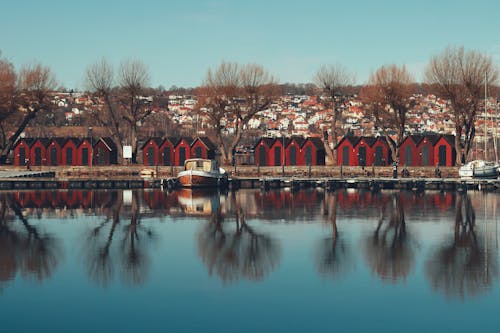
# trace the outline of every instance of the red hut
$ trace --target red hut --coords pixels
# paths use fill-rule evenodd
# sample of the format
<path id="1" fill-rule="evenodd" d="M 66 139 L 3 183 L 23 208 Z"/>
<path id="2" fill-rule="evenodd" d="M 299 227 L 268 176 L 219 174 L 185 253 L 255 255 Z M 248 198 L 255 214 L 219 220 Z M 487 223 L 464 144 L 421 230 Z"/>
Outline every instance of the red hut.
<path id="1" fill-rule="evenodd" d="M 335 147 L 337 151 L 337 165 L 350 166 L 355 166 L 359 165 L 359 162 L 356 150 L 356 146 L 360 139 L 359 137 L 353 136 L 344 136 Z"/>
<path id="2" fill-rule="evenodd" d="M 13 152 L 14 156 L 13 160 L 13 164 L 16 166 L 25 166 L 28 161 L 29 156 L 30 158 L 30 148 L 34 141 L 34 139 L 30 138 L 23 138 L 19 140 L 18 140 L 14 147 Z"/>
<path id="3" fill-rule="evenodd" d="M 284 137 L 280 137 L 282 138 L 277 138 L 270 147 L 268 153 L 267 158 L 269 167 L 270 166 L 279 166 L 284 165 L 285 161 L 285 155 L 284 148 L 288 144 L 289 140 Z"/>
<path id="4" fill-rule="evenodd" d="M 87 166 L 90 165 L 92 158 L 93 147 L 92 147 L 94 142 L 97 142 L 97 140 L 89 137 L 87 138 L 83 138 L 77 148 L 77 165 Z"/>
<path id="5" fill-rule="evenodd" d="M 80 144 L 81 139 L 75 138 L 67 138 L 69 139 L 65 139 L 65 141 L 61 146 L 61 150 L 62 154 L 61 159 L 61 164 L 64 165 L 74 166 L 78 165 L 78 156 L 77 152 L 78 150 L 77 148 Z"/>
<path id="6" fill-rule="evenodd" d="M 301 160 L 304 164 L 302 165 L 312 166 L 325 165 L 326 152 L 324 146 L 323 142 L 320 138 L 316 137 L 308 137 L 301 148 Z"/>
<path id="7" fill-rule="evenodd" d="M 306 139 L 302 137 L 298 136 L 292 136 L 287 142 L 285 146 L 285 159 L 286 165 L 292 165 L 290 166 L 300 165 L 306 165 L 302 152 L 302 146 L 306 143 Z"/>
<path id="8" fill-rule="evenodd" d="M 47 149 L 46 152 L 46 163 L 47 165 L 56 166 L 61 165 L 63 164 L 62 155 L 62 145 L 64 145 L 65 141 L 64 139 L 58 138 L 52 138 L 48 143 Z"/>
<path id="9" fill-rule="evenodd" d="M 193 141 L 193 139 L 189 137 L 183 137 L 175 144 L 174 157 L 175 165 L 182 166 L 184 165 L 185 160 L 190 158 L 191 144 Z"/>
<path id="10" fill-rule="evenodd" d="M 93 148 L 93 159 L 94 165 L 109 165 L 117 163 L 117 148 L 115 144 L 111 138 L 106 137 L 98 139 Z"/>
<path id="11" fill-rule="evenodd" d="M 143 164 L 147 166 L 152 166 L 162 164 L 160 163 L 159 154 L 159 150 L 164 140 L 163 138 L 155 137 L 149 139 L 142 145 L 141 149 L 143 153 Z"/>
<path id="12" fill-rule="evenodd" d="M 441 135 L 434 145 L 433 158 L 434 156 L 434 164 L 438 166 L 454 166 L 456 158 L 455 139 L 454 135 Z"/>
<path id="13" fill-rule="evenodd" d="M 272 165 L 269 158 L 271 146 L 273 145 L 276 138 L 262 137 L 264 138 L 260 138 L 254 146 L 255 161 L 256 165 L 261 166 L 267 166 Z"/>
<path id="14" fill-rule="evenodd" d="M 175 157 L 174 152 L 177 141 L 176 139 L 171 137 L 166 137 L 163 141 L 159 149 L 160 164 L 166 166 L 171 165 L 175 165 L 175 161 L 174 159 Z"/>
<path id="15" fill-rule="evenodd" d="M 49 139 L 43 138 L 37 138 L 39 139 L 35 139 L 30 149 L 29 161 L 30 165 L 34 165 L 38 166 L 45 165 L 46 163 L 46 152 L 48 151 Z"/>
<path id="16" fill-rule="evenodd" d="M 390 148 L 386 138 L 384 137 L 370 137 L 364 136 L 359 139 L 357 144 L 354 149 L 354 153 L 357 157 L 358 163 L 357 165 L 362 166 L 384 166 L 389 165 L 392 161 Z"/>
<path id="17" fill-rule="evenodd" d="M 198 137 L 192 142 L 191 147 L 191 157 L 196 158 L 215 159 L 216 152 L 216 148 L 215 146 L 208 137 Z"/>

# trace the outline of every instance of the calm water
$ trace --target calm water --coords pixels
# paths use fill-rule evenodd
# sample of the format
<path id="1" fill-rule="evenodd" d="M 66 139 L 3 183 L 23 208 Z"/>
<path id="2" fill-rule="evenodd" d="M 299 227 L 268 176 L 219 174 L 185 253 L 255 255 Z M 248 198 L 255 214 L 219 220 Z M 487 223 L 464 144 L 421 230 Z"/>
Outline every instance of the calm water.
<path id="1" fill-rule="evenodd" d="M 0 193 L 0 331 L 6 332 L 144 332 L 156 330 L 164 332 L 312 332 L 321 331 L 352 332 L 357 331 L 388 332 L 499 332 L 500 286 L 498 276 L 498 230 L 496 213 L 500 194 L 473 192 L 467 194 L 432 192 L 421 194 L 407 192 L 311 191 L 242 191 L 226 194 L 183 190 L 170 193 L 158 191 L 73 191 Z"/>

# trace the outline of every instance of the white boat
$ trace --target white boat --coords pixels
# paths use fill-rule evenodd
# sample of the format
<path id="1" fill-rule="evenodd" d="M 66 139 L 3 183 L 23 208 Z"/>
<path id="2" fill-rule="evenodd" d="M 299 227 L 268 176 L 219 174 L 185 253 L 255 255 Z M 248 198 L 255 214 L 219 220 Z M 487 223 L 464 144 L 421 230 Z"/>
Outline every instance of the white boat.
<path id="1" fill-rule="evenodd" d="M 186 160 L 184 164 L 184 170 L 178 173 L 177 179 L 180 186 L 185 187 L 223 187 L 227 185 L 228 176 L 225 170 L 218 165 L 217 161 L 208 159 L 195 158 Z"/>
<path id="2" fill-rule="evenodd" d="M 499 167 L 498 163 L 481 160 L 476 160 L 469 162 L 459 168 L 459 176 L 462 178 L 497 178 L 499 173 Z"/>

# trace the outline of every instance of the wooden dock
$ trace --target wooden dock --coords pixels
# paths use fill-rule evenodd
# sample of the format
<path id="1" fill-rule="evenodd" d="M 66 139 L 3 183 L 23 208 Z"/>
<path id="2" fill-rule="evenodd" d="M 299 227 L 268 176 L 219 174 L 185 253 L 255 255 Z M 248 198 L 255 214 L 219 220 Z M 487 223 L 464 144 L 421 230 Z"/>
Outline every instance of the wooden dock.
<path id="1" fill-rule="evenodd" d="M 474 190 L 495 191 L 500 191 L 500 179 L 471 179 L 449 178 L 384 178 L 356 177 L 350 178 L 318 177 L 314 178 L 306 177 L 231 177 L 228 183 L 229 190 L 248 189 L 260 188 L 264 190 L 288 188 L 294 190 L 309 188 L 322 188 L 328 190 L 348 188 L 371 190 L 395 189 L 416 191 L 435 190 L 458 191 Z M 130 189 L 153 188 L 168 190 L 176 188 L 175 178 L 97 178 L 93 179 L 89 178 L 78 179 L 74 178 L 56 178 L 50 173 L 35 172 L 31 173 L 25 172 L 4 174 L 0 173 L 0 190 L 46 190 L 69 189 Z"/>

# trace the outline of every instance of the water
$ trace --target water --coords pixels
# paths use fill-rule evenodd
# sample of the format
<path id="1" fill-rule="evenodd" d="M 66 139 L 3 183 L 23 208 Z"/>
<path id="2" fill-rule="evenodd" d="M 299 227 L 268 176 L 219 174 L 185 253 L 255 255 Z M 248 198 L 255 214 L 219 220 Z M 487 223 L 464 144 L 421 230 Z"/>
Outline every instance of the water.
<path id="1" fill-rule="evenodd" d="M 225 194 L 185 191 L 169 192 L 147 191 L 73 191 L 0 193 L 0 323 L 2 332 L 138 332 L 154 330 L 172 332 L 277 332 L 334 331 L 415 332 L 469 331 L 496 332 L 500 323 L 496 313 L 500 302 L 498 271 L 498 231 L 496 213 L 500 195 L 492 193 L 412 192 L 313 191 L 269 191 L 251 190 Z"/>

